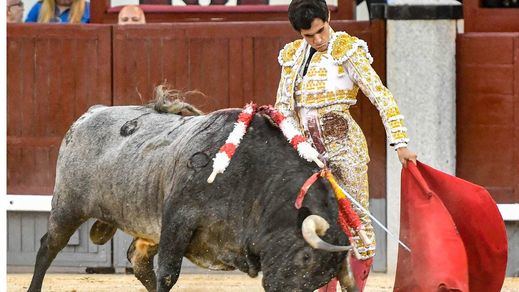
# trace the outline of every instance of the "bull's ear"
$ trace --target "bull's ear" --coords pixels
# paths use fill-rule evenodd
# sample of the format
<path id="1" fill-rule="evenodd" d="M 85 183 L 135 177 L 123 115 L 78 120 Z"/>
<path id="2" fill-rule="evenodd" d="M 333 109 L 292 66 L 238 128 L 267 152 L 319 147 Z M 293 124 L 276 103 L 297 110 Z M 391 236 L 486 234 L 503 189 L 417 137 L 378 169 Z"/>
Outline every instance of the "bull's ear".
<path id="1" fill-rule="evenodd" d="M 298 215 L 297 224 L 298 228 L 301 228 L 303 222 L 308 216 L 312 215 L 311 211 L 307 207 L 303 207 L 298 210 Z"/>

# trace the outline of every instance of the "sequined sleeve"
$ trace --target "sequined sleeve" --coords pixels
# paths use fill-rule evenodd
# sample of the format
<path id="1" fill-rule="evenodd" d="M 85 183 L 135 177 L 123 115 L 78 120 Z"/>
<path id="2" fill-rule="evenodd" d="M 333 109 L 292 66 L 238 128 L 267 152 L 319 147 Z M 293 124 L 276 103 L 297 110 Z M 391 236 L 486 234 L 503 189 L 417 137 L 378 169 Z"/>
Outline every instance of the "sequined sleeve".
<path id="1" fill-rule="evenodd" d="M 376 72 L 371 66 L 365 52 L 361 50 L 358 50 L 343 64 L 351 79 L 354 80 L 362 91 L 378 109 L 384 125 L 389 143 L 396 149 L 407 146 L 409 139 L 407 133 L 407 129 L 404 125 L 404 118 L 400 111 L 394 98 L 390 91 L 384 86 Z"/>
<path id="2" fill-rule="evenodd" d="M 297 58 L 303 51 L 302 40 L 297 40 L 286 44 L 280 51 L 278 57 L 278 61 L 281 66 L 281 76 L 276 97 L 275 108 L 279 111 L 286 117 L 293 120 L 291 121 L 297 126 L 298 121 L 294 120 L 297 116 L 294 110 L 294 100 L 292 91 L 295 80 L 295 76 L 292 70 Z"/>
<path id="3" fill-rule="evenodd" d="M 278 88 L 275 105 L 274 106 L 278 111 L 282 113 L 291 124 L 297 128 L 300 128 L 300 124 L 299 119 L 294 109 L 294 102 L 293 97 L 283 93 L 284 87 L 285 86 L 284 82 L 287 82 L 282 73 L 282 76 Z"/>
<path id="4" fill-rule="evenodd" d="M 286 94 L 283 94 L 283 88 L 284 78 L 282 73 L 281 79 L 279 83 L 277 92 L 276 97 L 275 108 L 287 117 L 293 115 L 293 109 L 292 102 Z"/>

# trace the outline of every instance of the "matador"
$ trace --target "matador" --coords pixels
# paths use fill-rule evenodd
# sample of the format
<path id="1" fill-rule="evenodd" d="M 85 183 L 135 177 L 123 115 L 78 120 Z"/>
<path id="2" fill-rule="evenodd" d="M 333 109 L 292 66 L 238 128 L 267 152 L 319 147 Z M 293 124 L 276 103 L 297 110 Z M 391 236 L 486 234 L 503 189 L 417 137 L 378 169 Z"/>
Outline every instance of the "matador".
<path id="1" fill-rule="evenodd" d="M 358 201 L 367 210 L 369 205 L 368 168 L 369 157 L 366 140 L 361 129 L 350 114 L 350 107 L 356 104 L 359 88 L 366 95 L 379 111 L 390 145 L 394 147 L 403 166 L 410 160 L 416 162 L 416 154 L 407 149 L 407 144 L 409 140 L 403 117 L 392 94 L 383 84 L 371 65 L 372 59 L 365 41 L 343 32 L 334 32 L 329 23 L 329 10 L 324 0 L 293 0 L 289 7 L 289 19 L 294 29 L 301 34 L 303 38 L 287 44 L 279 53 L 278 61 L 282 67 L 275 107 L 303 131 L 319 152 L 344 189 Z M 369 238 L 367 243 L 357 236 L 350 239 L 355 250 L 351 257 L 351 268 L 358 288 L 362 291 L 375 254 L 375 236 L 369 215 L 356 208 L 365 231 Z"/>

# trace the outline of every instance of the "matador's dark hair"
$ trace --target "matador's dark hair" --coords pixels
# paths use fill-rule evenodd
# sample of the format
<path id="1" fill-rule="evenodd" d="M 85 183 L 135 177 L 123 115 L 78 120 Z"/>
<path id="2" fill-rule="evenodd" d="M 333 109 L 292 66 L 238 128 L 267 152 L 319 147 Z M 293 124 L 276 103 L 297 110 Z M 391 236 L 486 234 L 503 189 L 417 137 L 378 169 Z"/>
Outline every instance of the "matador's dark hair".
<path id="1" fill-rule="evenodd" d="M 313 20 L 317 18 L 321 19 L 324 22 L 328 21 L 329 12 L 328 7 L 325 0 L 294 0 L 289 4 L 288 15 L 289 19 L 292 26 L 298 32 L 302 29 L 309 29 Z"/>

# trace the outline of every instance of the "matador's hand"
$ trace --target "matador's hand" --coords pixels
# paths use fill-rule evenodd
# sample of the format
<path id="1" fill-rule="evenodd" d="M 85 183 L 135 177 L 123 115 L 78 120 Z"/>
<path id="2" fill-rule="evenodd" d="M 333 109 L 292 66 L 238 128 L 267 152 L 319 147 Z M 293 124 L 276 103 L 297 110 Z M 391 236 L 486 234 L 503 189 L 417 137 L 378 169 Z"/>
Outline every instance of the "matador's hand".
<path id="1" fill-rule="evenodd" d="M 405 168 L 406 166 L 407 168 L 407 162 L 410 161 L 411 161 L 416 164 L 417 154 L 413 152 L 406 147 L 402 147 L 397 149 L 397 152 L 399 160 Z"/>

